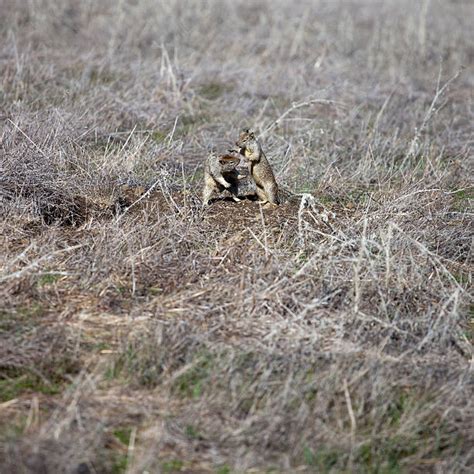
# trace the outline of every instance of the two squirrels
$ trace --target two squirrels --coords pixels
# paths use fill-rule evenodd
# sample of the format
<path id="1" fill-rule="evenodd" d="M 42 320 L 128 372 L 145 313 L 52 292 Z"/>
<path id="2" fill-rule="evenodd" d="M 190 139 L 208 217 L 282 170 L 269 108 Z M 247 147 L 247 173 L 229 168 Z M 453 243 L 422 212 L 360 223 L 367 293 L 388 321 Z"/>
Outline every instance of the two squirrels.
<path id="1" fill-rule="evenodd" d="M 253 131 L 246 129 L 241 132 L 236 143 L 238 150 L 232 150 L 228 154 L 219 157 L 211 152 L 206 161 L 204 176 L 203 205 L 206 206 L 215 191 L 222 192 L 225 188 L 230 192 L 234 201 L 240 201 L 240 197 L 256 194 L 261 204 L 270 203 L 277 206 L 280 202 L 278 195 L 278 188 L 273 171 Z M 247 176 L 239 172 L 236 168 L 240 161 L 238 154 L 243 156 L 248 165 L 248 170 L 254 184 L 249 191 L 249 186 L 240 185 Z"/>

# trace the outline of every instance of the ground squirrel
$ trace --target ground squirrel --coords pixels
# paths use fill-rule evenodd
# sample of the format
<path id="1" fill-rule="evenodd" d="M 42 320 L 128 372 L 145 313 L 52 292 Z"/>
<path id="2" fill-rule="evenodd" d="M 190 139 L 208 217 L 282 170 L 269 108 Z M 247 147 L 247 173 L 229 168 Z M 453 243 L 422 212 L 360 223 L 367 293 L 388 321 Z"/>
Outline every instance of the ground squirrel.
<path id="1" fill-rule="evenodd" d="M 278 195 L 278 187 L 271 167 L 263 151 L 259 142 L 256 138 L 254 133 L 248 129 L 241 132 L 236 143 L 240 153 L 245 157 L 249 165 L 249 171 L 256 185 L 256 193 L 261 203 L 269 202 L 275 205 L 280 203 Z"/>
<path id="2" fill-rule="evenodd" d="M 235 202 L 240 202 L 239 196 L 243 191 L 239 185 L 239 181 L 245 178 L 245 175 L 241 174 L 236 168 L 240 162 L 240 158 L 234 154 L 228 154 L 220 156 L 212 153 L 207 157 L 204 173 L 203 206 L 207 206 L 214 191 L 220 193 L 227 189 L 230 193 Z M 243 194 L 249 194 L 248 190 Z"/>

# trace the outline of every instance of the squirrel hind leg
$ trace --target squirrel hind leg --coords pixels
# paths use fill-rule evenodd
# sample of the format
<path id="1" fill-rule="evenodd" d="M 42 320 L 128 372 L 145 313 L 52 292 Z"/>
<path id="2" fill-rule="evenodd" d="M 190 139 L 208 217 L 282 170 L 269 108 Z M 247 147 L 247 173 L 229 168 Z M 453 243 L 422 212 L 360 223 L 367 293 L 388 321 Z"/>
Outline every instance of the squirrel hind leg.
<path id="1" fill-rule="evenodd" d="M 214 187 L 212 186 L 206 185 L 203 190 L 202 197 L 202 206 L 205 207 L 209 204 L 209 201 L 213 193 L 214 189 Z"/>
<path id="2" fill-rule="evenodd" d="M 256 193 L 260 204 L 264 204 L 268 202 L 269 200 L 267 195 L 265 191 L 261 188 L 257 186 L 256 189 Z"/>
<path id="3" fill-rule="evenodd" d="M 278 194 L 278 187 L 275 185 L 271 185 L 268 190 L 267 188 L 266 191 L 265 189 L 268 200 L 268 201 L 275 205 L 279 205 L 280 204 L 280 200 Z"/>

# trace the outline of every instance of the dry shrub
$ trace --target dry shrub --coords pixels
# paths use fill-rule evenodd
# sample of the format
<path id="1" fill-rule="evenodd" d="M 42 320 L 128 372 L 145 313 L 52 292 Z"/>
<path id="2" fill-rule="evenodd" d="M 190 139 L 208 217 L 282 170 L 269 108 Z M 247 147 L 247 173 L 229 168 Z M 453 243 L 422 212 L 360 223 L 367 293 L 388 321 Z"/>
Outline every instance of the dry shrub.
<path id="1" fill-rule="evenodd" d="M 39 0 L 26 2 L 0 1 L 0 125 L 0 299 L 0 378 L 1 461 L 5 472 L 296 472 L 470 472 L 472 468 L 472 283 L 473 243 L 472 123 L 473 7 L 469 2 L 335 2 L 157 1 L 145 0 L 86 2 Z M 261 209 L 256 202 L 217 201 L 204 211 L 200 201 L 204 157 L 211 151 L 226 151 L 244 125 L 257 129 L 283 190 L 296 193 L 277 208 Z"/>

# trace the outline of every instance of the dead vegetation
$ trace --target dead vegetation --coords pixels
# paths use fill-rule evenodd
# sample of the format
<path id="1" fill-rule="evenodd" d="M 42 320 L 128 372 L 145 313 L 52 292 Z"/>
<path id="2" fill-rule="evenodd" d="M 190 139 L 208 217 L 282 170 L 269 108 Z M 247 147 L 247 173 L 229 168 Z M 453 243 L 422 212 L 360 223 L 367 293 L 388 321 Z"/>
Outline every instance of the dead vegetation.
<path id="1" fill-rule="evenodd" d="M 34 0 L 27 2 L 0 1 L 0 214 L 0 429 L 2 473 L 273 472 L 471 472 L 473 467 L 472 292 L 473 200 L 473 4 L 461 1 L 295 2 L 91 1 Z M 274 209 L 263 209 L 254 201 L 218 200 L 202 211 L 200 197 L 204 160 L 210 151 L 225 152 L 243 125 L 259 130 L 280 185 L 299 195 Z"/>

